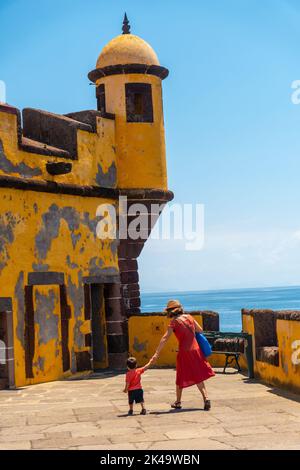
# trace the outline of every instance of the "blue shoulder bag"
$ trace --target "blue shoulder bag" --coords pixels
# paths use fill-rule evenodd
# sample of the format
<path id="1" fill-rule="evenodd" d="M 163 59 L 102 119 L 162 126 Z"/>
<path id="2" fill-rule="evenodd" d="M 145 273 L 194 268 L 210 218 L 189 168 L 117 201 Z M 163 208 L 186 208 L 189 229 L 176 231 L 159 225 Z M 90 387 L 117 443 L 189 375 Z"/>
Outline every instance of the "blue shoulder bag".
<path id="1" fill-rule="evenodd" d="M 199 346 L 201 350 L 206 358 L 212 355 L 212 348 L 205 335 L 199 332 L 195 332 L 195 336 Z M 193 331 L 185 322 L 181 321 L 179 321 L 191 331 Z"/>
<path id="2" fill-rule="evenodd" d="M 209 357 L 212 353 L 212 348 L 209 342 L 205 336 L 204 334 L 197 332 L 195 334 L 197 342 L 198 342 L 199 346 L 203 353 L 205 357 Z"/>

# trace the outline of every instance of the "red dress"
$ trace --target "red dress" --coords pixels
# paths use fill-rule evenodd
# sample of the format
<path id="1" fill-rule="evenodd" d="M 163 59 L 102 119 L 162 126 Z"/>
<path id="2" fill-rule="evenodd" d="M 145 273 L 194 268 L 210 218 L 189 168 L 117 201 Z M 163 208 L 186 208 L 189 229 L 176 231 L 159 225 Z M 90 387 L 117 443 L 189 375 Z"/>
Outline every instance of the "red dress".
<path id="1" fill-rule="evenodd" d="M 190 315 L 183 315 L 177 319 L 173 319 L 169 325 L 173 330 L 176 337 L 179 343 L 179 350 L 177 355 L 176 378 L 176 384 L 181 388 L 185 388 L 202 382 L 215 375 L 215 374 L 201 350 L 195 337 L 195 329 L 193 317 Z"/>

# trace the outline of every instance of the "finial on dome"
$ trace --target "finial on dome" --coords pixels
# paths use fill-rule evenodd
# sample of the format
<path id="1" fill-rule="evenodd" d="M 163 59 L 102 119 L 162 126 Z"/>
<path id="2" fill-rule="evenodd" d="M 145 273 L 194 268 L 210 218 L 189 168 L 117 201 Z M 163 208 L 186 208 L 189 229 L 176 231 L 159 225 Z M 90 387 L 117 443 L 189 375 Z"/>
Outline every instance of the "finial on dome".
<path id="1" fill-rule="evenodd" d="M 127 16 L 126 11 L 125 13 L 123 22 L 123 26 L 122 28 L 123 34 L 130 34 L 130 26 Z"/>

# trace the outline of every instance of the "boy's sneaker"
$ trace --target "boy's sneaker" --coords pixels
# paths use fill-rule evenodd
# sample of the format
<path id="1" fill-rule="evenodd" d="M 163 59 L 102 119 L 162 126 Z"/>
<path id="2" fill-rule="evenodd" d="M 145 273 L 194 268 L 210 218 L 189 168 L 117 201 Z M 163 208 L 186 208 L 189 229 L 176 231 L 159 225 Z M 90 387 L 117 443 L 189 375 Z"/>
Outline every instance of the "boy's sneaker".
<path id="1" fill-rule="evenodd" d="M 146 415 L 147 413 L 146 409 L 142 409 L 141 413 L 139 414 L 143 415 Z"/>
<path id="2" fill-rule="evenodd" d="M 128 412 L 128 416 L 132 416 L 133 414 L 133 410 L 129 410 Z"/>

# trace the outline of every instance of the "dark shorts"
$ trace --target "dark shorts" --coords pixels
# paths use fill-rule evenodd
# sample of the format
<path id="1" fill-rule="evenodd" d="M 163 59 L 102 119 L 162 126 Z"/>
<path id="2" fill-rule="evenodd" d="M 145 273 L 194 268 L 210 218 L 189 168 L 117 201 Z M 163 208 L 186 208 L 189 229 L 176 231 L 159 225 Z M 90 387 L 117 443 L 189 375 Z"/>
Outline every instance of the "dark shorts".
<path id="1" fill-rule="evenodd" d="M 134 402 L 137 403 L 143 403 L 144 401 L 143 391 L 142 389 L 138 389 L 136 390 L 132 390 L 128 392 L 128 397 L 129 403 L 131 406 Z"/>

